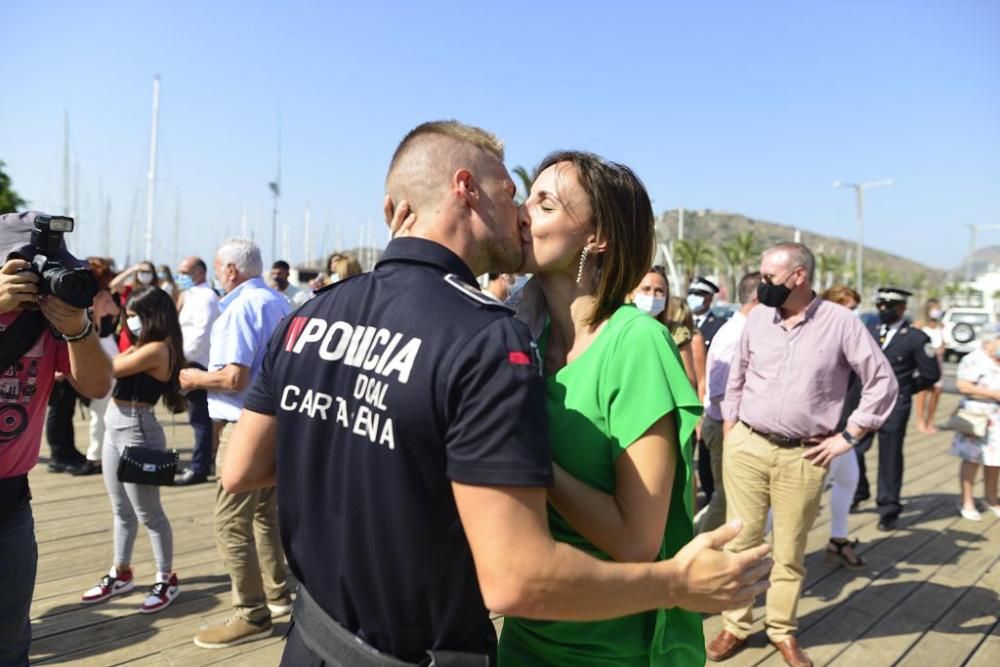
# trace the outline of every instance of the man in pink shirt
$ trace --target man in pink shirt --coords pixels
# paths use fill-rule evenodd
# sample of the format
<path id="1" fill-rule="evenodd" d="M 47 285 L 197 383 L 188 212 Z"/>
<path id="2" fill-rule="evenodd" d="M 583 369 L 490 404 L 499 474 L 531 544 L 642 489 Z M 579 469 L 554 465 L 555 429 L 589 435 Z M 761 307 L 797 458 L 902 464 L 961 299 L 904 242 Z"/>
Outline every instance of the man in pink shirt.
<path id="1" fill-rule="evenodd" d="M 81 395 L 99 399 L 111 391 L 111 361 L 101 348 L 86 309 L 74 307 L 51 294 L 40 295 L 39 276 L 29 261 L 38 249 L 33 243 L 36 212 L 0 215 L 0 529 L 0 665 L 27 665 L 30 646 L 29 610 L 34 587 L 37 557 L 27 475 L 38 459 L 46 406 L 57 373 L 62 373 Z M 45 255 L 71 266 L 86 266 L 69 255 L 61 242 L 56 252 Z"/>
<path id="2" fill-rule="evenodd" d="M 743 518 L 746 529 L 725 548 L 738 553 L 761 543 L 769 507 L 773 509 L 774 559 L 766 605 L 765 623 L 768 636 L 788 664 L 796 667 L 813 665 L 796 642 L 797 606 L 805 573 L 804 556 L 807 534 L 816 516 L 829 461 L 854 447 L 866 433 L 878 430 L 890 414 L 898 393 L 898 384 L 886 357 L 860 320 L 844 307 L 820 299 L 811 288 L 816 259 L 806 246 L 796 243 L 781 243 L 762 253 L 758 298 L 762 306 L 750 312 L 733 358 L 722 406 L 725 436 L 723 473 L 727 499 L 727 516 Z M 710 660 L 724 660 L 745 644 L 752 628 L 752 606 L 724 613 L 724 629 L 708 646 L 707 654 Z M 852 370 L 859 376 L 863 390 L 860 402 L 841 433 L 836 431 Z"/>

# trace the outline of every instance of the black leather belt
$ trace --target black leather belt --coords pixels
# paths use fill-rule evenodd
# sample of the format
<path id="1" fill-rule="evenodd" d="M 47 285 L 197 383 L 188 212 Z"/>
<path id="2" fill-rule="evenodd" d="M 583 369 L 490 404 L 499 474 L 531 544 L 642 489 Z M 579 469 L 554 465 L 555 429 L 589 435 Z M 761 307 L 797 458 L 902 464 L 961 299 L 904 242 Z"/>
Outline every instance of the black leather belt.
<path id="1" fill-rule="evenodd" d="M 780 435 L 765 432 L 755 428 L 745 422 L 740 422 L 752 433 L 765 439 L 775 445 L 781 447 L 795 448 L 808 446 L 812 443 L 808 443 L 801 439 L 795 439 Z"/>

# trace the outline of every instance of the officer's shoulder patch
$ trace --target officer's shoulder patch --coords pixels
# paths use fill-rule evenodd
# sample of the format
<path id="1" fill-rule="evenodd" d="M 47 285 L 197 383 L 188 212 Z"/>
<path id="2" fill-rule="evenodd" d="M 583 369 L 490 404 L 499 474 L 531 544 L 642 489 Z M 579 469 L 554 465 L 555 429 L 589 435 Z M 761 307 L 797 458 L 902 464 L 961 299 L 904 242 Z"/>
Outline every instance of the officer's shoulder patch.
<path id="1" fill-rule="evenodd" d="M 489 307 L 500 308 L 513 312 L 513 310 L 491 294 L 480 290 L 470 285 L 454 274 L 448 274 L 444 276 L 445 282 L 457 290 L 464 296 L 470 300 L 480 305 Z"/>
<path id="2" fill-rule="evenodd" d="M 932 343 L 928 342 L 924 347 L 924 352 L 928 357 L 933 358 L 936 356 L 936 350 Z"/>

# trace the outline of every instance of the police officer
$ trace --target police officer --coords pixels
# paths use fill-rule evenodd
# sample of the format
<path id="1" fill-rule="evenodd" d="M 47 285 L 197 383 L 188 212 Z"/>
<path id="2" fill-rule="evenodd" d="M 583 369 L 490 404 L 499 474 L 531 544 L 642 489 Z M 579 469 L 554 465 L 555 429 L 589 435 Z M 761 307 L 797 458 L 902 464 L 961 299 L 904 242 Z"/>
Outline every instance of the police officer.
<path id="1" fill-rule="evenodd" d="M 698 276 L 693 280 L 688 289 L 687 302 L 694 316 L 695 323 L 705 340 L 706 349 L 710 347 L 713 338 L 715 334 L 727 320 L 727 318 L 719 317 L 712 312 L 711 307 L 714 297 L 720 291 L 717 285 L 702 276 Z"/>
<path id="2" fill-rule="evenodd" d="M 913 327 L 904 317 L 907 299 L 913 294 L 905 290 L 891 287 L 883 287 L 878 290 L 876 302 L 880 323 L 869 326 L 870 331 L 878 340 L 890 362 L 899 384 L 899 393 L 893 412 L 878 433 L 879 443 L 879 459 L 877 505 L 880 516 L 878 530 L 889 531 L 894 529 L 902 508 L 900 497 L 904 465 L 903 448 L 907 424 L 910 416 L 912 395 L 931 387 L 939 380 L 941 372 L 928 336 L 919 329 Z M 860 502 L 870 498 L 869 482 L 866 475 L 865 454 L 871 446 L 875 434 L 868 434 L 856 448 L 860 470 L 859 482 L 855 495 L 855 510 Z"/>
<path id="3" fill-rule="evenodd" d="M 528 232 L 513 199 L 517 189 L 503 165 L 500 142 L 482 130 L 451 121 L 421 124 L 403 139 L 391 164 L 386 186 L 393 201 L 407 200 L 418 218 L 411 237 L 393 239 L 373 271 L 333 284 L 292 314 L 276 332 L 227 453 L 222 482 L 231 493 L 277 482 L 282 536 L 290 565 L 301 585 L 282 665 L 390 665 L 426 663 L 429 653 L 437 665 L 491 665 L 497 641 L 487 610 L 533 617 L 588 620 L 618 616 L 656 607 L 715 608 L 732 605 L 719 594 L 720 586 L 757 579 L 769 565 L 761 552 L 729 555 L 716 550 L 739 530 L 728 525 L 704 542 L 692 541 L 673 561 L 692 559 L 690 564 L 605 564 L 551 538 L 546 522 L 545 495 L 553 475 L 547 437 L 544 388 L 536 348 L 527 331 L 500 302 L 478 290 L 474 276 L 491 270 L 514 271 L 521 264 Z M 720 579 L 712 594 L 694 593 L 691 570 Z M 732 597 L 752 595 L 764 587 L 747 583 Z"/>
<path id="4" fill-rule="evenodd" d="M 703 276 L 697 276 L 690 284 L 686 298 L 687 304 L 691 308 L 695 323 L 703 337 L 705 342 L 706 354 L 715 335 L 728 318 L 718 317 L 712 312 L 711 307 L 715 295 L 720 291 L 718 286 Z M 714 494 L 715 480 L 712 471 L 710 459 L 710 452 L 704 440 L 699 437 L 697 446 L 698 470 L 699 477 L 703 491 L 709 500 Z"/>

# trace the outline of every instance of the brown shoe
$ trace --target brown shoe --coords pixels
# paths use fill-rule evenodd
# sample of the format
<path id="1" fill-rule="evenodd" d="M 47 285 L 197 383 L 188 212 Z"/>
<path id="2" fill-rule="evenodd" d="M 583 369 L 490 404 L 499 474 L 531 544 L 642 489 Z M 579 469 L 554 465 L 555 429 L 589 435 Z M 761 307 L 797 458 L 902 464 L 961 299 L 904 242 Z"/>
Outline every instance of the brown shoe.
<path id="1" fill-rule="evenodd" d="M 708 659 L 715 662 L 725 660 L 734 654 L 747 643 L 747 638 L 740 638 L 723 629 L 716 637 L 706 648 L 706 654 Z"/>
<path id="2" fill-rule="evenodd" d="M 802 651 L 795 637 L 789 637 L 780 642 L 771 642 L 774 647 L 779 651 L 786 663 L 791 667 L 813 667 L 813 663 L 809 657 Z"/>

